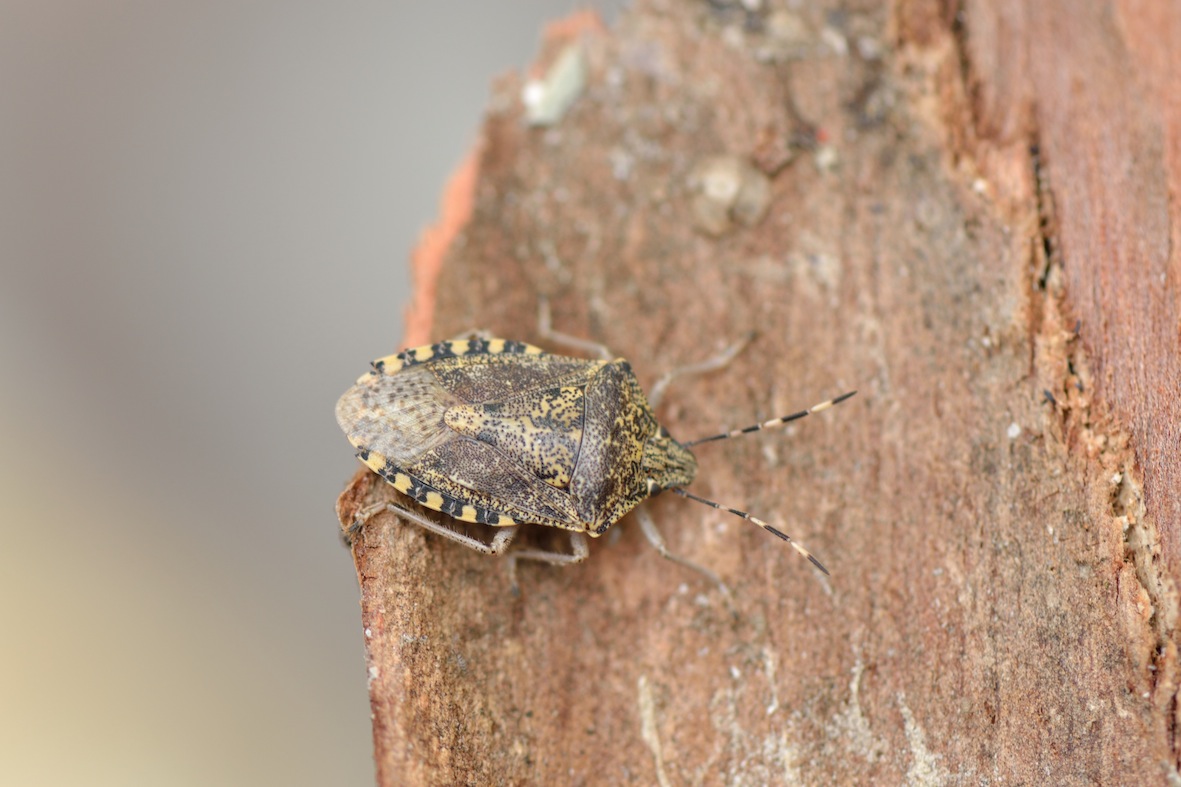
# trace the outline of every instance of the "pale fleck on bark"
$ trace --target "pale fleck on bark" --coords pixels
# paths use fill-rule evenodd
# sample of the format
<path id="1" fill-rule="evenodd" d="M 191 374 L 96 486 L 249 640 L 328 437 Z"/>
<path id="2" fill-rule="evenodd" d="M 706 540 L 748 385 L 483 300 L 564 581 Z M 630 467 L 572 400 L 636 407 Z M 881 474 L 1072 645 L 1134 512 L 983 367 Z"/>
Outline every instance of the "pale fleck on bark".
<path id="1" fill-rule="evenodd" d="M 531 128 L 523 121 L 518 77 L 497 84 L 468 194 L 473 199 L 439 271 L 430 336 L 419 319 L 410 344 L 476 327 L 535 342 L 537 297 L 550 296 L 558 329 L 606 344 L 630 360 L 645 386 L 754 329 L 759 336 L 728 370 L 672 386 L 659 417 L 682 440 L 783 414 L 854 387 L 857 398 L 788 429 L 700 447 L 696 492 L 765 517 L 804 542 L 833 572 L 825 579 L 782 543 L 742 521 L 667 495 L 650 505 L 672 550 L 719 573 L 733 589 L 736 617 L 703 579 L 657 556 L 628 519 L 578 567 L 521 566 L 521 596 L 509 595 L 503 564 L 379 515 L 354 540 L 369 656 L 379 780 L 385 784 L 549 784 L 984 783 L 1162 783 L 1176 772 L 1177 575 L 1181 553 L 1181 353 L 1179 349 L 1181 105 L 1175 98 L 1181 6 L 1145 0 L 855 3 L 788 11 L 773 1 L 751 17 L 738 4 L 646 0 L 608 32 L 584 34 L 588 88 L 554 128 Z M 713 237 L 694 228 L 690 174 L 703 159 L 742 155 L 772 177 L 766 216 Z M 359 506 L 396 494 L 370 474 L 360 473 L 340 501 L 346 523 Z M 569 28 L 546 44 L 549 54 L 569 41 Z"/>

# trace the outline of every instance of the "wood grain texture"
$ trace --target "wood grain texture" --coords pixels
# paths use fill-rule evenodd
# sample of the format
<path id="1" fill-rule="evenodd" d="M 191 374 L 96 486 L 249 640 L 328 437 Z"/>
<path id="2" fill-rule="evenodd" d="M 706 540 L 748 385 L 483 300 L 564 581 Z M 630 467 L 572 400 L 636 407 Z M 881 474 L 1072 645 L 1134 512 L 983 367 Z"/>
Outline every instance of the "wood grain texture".
<path id="1" fill-rule="evenodd" d="M 658 557 L 627 519 L 579 567 L 521 566 L 522 595 L 511 596 L 502 564 L 379 515 L 354 540 L 369 657 L 379 778 L 384 784 L 1161 783 L 1176 775 L 1177 609 L 1181 403 L 1178 234 L 1178 5 L 1147 2 L 859 2 L 753 15 L 687 0 L 646 0 L 608 32 L 585 36 L 590 85 L 560 126 L 540 130 L 523 124 L 516 77 L 497 84 L 483 133 L 471 217 L 450 245 L 438 282 L 433 339 L 476 326 L 535 343 L 538 296 L 551 297 L 558 329 L 605 343 L 630 360 L 646 386 L 672 367 L 702 359 L 751 329 L 759 336 L 728 370 L 674 386 L 659 416 L 682 440 L 777 416 L 855 386 L 858 398 L 785 431 L 700 447 L 696 492 L 756 513 L 804 541 L 833 572 L 827 579 L 758 528 L 678 498 L 650 503 L 672 549 L 719 572 L 734 589 L 736 615 L 702 579 Z M 711 238 L 693 229 L 689 176 L 696 162 L 721 153 L 743 156 L 772 171 L 770 211 L 758 225 Z M 397 493 L 361 472 L 339 502 L 345 524 L 361 506 Z"/>

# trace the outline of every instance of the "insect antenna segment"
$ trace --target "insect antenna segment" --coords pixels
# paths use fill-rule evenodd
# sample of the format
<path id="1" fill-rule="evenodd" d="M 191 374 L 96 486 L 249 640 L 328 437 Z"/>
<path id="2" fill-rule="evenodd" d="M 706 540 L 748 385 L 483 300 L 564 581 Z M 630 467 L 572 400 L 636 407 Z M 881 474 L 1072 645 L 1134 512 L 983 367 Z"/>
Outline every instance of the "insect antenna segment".
<path id="1" fill-rule="evenodd" d="M 682 445 L 689 447 L 752 433 L 785 424 L 824 410 L 845 401 L 855 395 L 855 390 L 792 414 L 742 428 L 685 443 Z M 669 491 L 719 510 L 725 511 L 755 524 L 790 544 L 797 551 L 828 576 L 830 572 L 804 547 L 787 535 L 765 521 L 743 511 L 728 507 L 698 496 L 678 487 L 670 487 Z"/>
<path id="2" fill-rule="evenodd" d="M 852 391 L 795 413 L 739 429 L 691 441 L 683 444 L 686 448 L 705 443 L 734 437 L 755 432 L 785 424 L 822 411 L 847 400 L 858 392 Z"/>
<path id="3" fill-rule="evenodd" d="M 678 487 L 672 487 L 668 490 L 684 497 L 709 506 L 715 509 L 728 512 L 757 525 L 790 544 L 795 549 L 826 575 L 830 573 L 820 561 L 816 558 L 805 548 L 789 536 L 768 523 L 743 511 L 723 506 L 715 502 L 698 496 Z"/>

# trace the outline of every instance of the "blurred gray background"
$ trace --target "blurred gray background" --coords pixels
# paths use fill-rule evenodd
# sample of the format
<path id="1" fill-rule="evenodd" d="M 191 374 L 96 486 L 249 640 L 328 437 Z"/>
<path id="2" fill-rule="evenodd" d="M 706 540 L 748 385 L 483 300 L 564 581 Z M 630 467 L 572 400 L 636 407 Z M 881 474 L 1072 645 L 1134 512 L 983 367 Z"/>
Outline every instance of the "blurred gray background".
<path id="1" fill-rule="evenodd" d="M 365 2 L 4 0 L 0 5 L 0 438 L 0 784 L 364 784 L 372 781 L 369 717 L 355 575 L 339 539 L 332 503 L 357 465 L 332 416 L 334 400 L 376 357 L 397 349 L 408 292 L 407 259 L 420 230 L 433 219 L 445 179 L 475 138 L 492 76 L 530 63 L 542 24 L 575 8 L 570 0 L 406 3 Z M 594 4 L 610 17 L 622 3 Z"/>

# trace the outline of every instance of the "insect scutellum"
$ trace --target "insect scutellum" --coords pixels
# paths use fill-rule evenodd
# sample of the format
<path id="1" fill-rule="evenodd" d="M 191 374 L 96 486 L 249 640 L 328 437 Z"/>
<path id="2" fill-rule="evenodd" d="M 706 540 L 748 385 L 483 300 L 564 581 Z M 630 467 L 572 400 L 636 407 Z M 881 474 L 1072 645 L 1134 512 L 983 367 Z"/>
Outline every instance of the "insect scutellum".
<path id="1" fill-rule="evenodd" d="M 855 395 L 855 390 L 792 414 L 748 426 L 683 443 L 676 442 L 662 426 L 649 442 L 652 447 L 653 461 L 649 463 L 646 449 L 644 469 L 648 474 L 649 497 L 655 496 L 663 491 L 671 491 L 686 498 L 734 515 L 751 522 L 787 542 L 827 576 L 829 571 L 809 551 L 789 536 L 763 520 L 743 511 L 725 506 L 687 491 L 683 487 L 692 481 L 695 474 L 696 464 L 695 456 L 689 449 L 693 446 L 739 436 L 783 425 L 823 410 L 845 401 Z"/>

